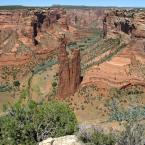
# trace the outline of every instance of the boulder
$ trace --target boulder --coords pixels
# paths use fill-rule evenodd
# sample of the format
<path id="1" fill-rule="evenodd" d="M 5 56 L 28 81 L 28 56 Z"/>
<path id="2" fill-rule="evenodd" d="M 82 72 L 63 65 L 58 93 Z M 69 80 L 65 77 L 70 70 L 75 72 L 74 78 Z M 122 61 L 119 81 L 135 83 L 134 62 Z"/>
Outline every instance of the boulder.
<path id="1" fill-rule="evenodd" d="M 75 135 L 70 135 L 68 136 L 61 137 L 57 138 L 55 138 L 51 139 L 53 138 L 48 138 L 48 139 L 43 141 L 40 143 L 38 144 L 41 145 L 83 145 L 85 144 L 80 141 L 79 140 Z"/>
<path id="2" fill-rule="evenodd" d="M 53 138 L 49 138 L 45 140 L 38 144 L 41 145 L 52 145 L 54 141 L 54 139 Z"/>

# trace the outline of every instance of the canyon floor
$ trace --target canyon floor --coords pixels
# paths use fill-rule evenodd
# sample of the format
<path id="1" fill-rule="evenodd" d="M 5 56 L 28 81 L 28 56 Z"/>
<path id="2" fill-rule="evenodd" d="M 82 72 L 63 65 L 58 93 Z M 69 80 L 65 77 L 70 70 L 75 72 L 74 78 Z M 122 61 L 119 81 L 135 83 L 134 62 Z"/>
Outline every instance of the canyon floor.
<path id="1" fill-rule="evenodd" d="M 35 9 L 7 10 L 0 10 L 0 112 L 3 112 L 3 105 L 7 104 L 8 106 L 19 100 L 32 99 L 38 102 L 53 100 L 58 100 L 65 101 L 74 110 L 79 122 L 83 122 L 97 124 L 101 124 L 104 126 L 110 126 L 114 129 L 120 129 L 118 121 L 125 121 L 134 117 L 133 112 L 137 117 L 141 117 L 145 102 L 145 18 L 145 12 L 142 10 L 134 9 L 130 10 L 102 9 L 77 9 L 71 8 L 69 9 L 53 8 L 36 10 Z M 73 93 L 63 89 L 58 93 L 59 88 L 72 87 L 71 83 L 79 86 L 73 89 Z M 73 53 L 76 48 L 80 51 L 80 57 L 72 56 L 76 53 Z M 65 35 L 64 40 L 60 40 L 60 35 Z M 59 53 L 58 50 L 59 46 L 63 48 Z M 67 96 L 60 96 L 60 94 L 67 94 Z M 80 82 L 75 78 L 79 78 Z"/>

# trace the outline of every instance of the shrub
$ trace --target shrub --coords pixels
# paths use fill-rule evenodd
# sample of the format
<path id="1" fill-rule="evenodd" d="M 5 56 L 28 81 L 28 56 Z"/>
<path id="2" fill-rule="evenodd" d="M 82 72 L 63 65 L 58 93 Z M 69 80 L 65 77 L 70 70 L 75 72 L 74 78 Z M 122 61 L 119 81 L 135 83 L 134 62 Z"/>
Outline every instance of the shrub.
<path id="1" fill-rule="evenodd" d="M 108 135 L 98 132 L 97 132 L 93 134 L 91 139 L 91 143 L 94 145 L 115 145 L 115 141 L 114 137 L 110 134 Z"/>
<path id="2" fill-rule="evenodd" d="M 0 139 L 2 144 L 7 144 L 16 145 L 21 144 L 26 145 L 30 144 L 32 145 L 45 139 L 49 137 L 56 137 L 73 134 L 76 129 L 77 122 L 74 114 L 67 105 L 61 102 L 56 102 L 42 103 L 36 104 L 36 103 L 32 101 L 28 101 L 28 103 L 27 104 L 17 103 L 9 109 L 7 115 L 0 118 Z"/>
<path id="3" fill-rule="evenodd" d="M 22 90 L 20 96 L 20 98 L 24 98 L 24 99 L 29 96 L 29 90 L 30 89 L 26 88 Z"/>
<path id="4" fill-rule="evenodd" d="M 10 84 L 1 84 L 0 87 L 0 92 L 4 92 L 11 91 L 12 90 L 12 86 L 11 88 Z"/>
<path id="5" fill-rule="evenodd" d="M 118 142 L 118 145 L 144 145 L 145 143 L 145 122 L 137 122 L 139 123 L 135 123 L 133 124 L 131 123 L 126 126 L 126 130 L 122 133 L 120 138 Z"/>
<path id="6" fill-rule="evenodd" d="M 57 82 L 53 82 L 52 85 L 52 87 L 56 87 L 57 86 Z"/>
<path id="7" fill-rule="evenodd" d="M 14 86 L 19 87 L 20 86 L 20 82 L 17 80 L 13 82 Z"/>
<path id="8" fill-rule="evenodd" d="M 115 145 L 116 141 L 115 137 L 111 134 L 106 134 L 100 129 L 93 126 L 91 127 L 90 128 L 85 126 L 86 127 L 81 126 L 79 132 L 79 137 L 81 140 L 82 141 L 87 144 L 90 145 Z"/>
<path id="9" fill-rule="evenodd" d="M 121 106 L 118 104 L 117 100 L 116 100 L 113 98 L 108 104 L 108 108 L 111 112 L 109 114 L 109 120 L 111 121 L 115 120 L 116 121 L 127 121 L 127 122 L 139 120 L 144 118 L 145 114 L 145 106 L 131 106 L 126 109 L 125 109 Z"/>

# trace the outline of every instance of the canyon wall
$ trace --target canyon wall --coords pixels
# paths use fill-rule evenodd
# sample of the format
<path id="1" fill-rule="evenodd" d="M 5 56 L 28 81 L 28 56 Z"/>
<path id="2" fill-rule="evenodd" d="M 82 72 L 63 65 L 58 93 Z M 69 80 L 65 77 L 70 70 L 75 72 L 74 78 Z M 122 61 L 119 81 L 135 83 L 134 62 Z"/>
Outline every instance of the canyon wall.
<path id="1" fill-rule="evenodd" d="M 87 27 L 94 24 L 97 20 L 98 26 L 98 27 L 102 27 L 101 21 L 104 14 L 104 9 L 92 9 L 94 8 L 90 9 L 92 8 L 88 9 L 87 8 L 85 9 L 70 9 L 66 10 L 68 19 L 68 24 L 72 26 L 85 27 Z"/>
<path id="2" fill-rule="evenodd" d="M 4 10 L 0 10 L 0 75 L 3 68 L 8 67 L 7 69 L 15 67 L 22 71 L 18 74 L 21 74 L 25 75 L 31 72 L 35 66 L 42 63 L 48 59 L 51 54 L 55 53 L 59 45 L 57 39 L 59 32 L 63 32 L 67 34 L 67 38 L 69 38 L 69 42 L 81 39 L 82 35 L 84 37 L 90 33 L 86 32 L 86 27 L 88 28 L 93 26 L 103 27 L 99 23 L 101 22 L 101 18 L 104 14 L 104 10 L 98 9 L 76 9 L 54 8 L 48 8 L 44 9 L 34 8 L 35 9 Z M 65 56 L 60 57 L 62 64 L 62 69 L 65 62 L 69 61 L 69 67 L 64 69 L 70 73 L 66 75 L 70 78 L 68 80 L 71 81 L 71 84 L 67 82 L 67 79 L 65 81 L 66 86 L 64 90 L 68 90 L 68 83 L 70 87 L 68 91 L 65 92 L 67 93 L 60 96 L 68 96 L 68 94 L 73 94 L 78 87 L 80 80 L 80 76 L 76 73 L 80 74 L 80 66 L 78 65 L 80 62 L 80 57 L 79 50 L 74 50 L 69 58 L 65 58 L 66 54 L 60 54 Z M 63 72 L 61 76 L 65 76 L 65 72 Z"/>
<path id="3" fill-rule="evenodd" d="M 104 91 L 108 86 L 108 90 L 113 87 L 118 88 L 126 88 L 130 86 L 145 86 L 144 76 L 143 69 L 144 71 L 145 59 L 145 24 L 145 11 L 141 9 L 107 9 L 109 10 L 105 10 L 105 12 L 104 16 L 102 20 L 103 28 L 103 36 L 105 39 L 103 44 L 105 44 L 105 41 L 110 41 L 109 43 L 115 44 L 114 42 L 119 40 L 119 43 L 113 46 L 113 49 L 108 45 L 104 46 L 107 48 L 109 48 L 105 53 L 101 54 L 99 54 L 99 50 L 93 53 L 98 53 L 96 57 L 94 62 L 99 60 L 99 58 L 102 58 L 107 61 L 105 61 L 97 66 L 97 65 L 92 66 L 90 70 L 86 73 L 81 84 L 84 86 L 91 85 L 95 85 L 99 88 L 103 87 L 102 88 L 101 93 L 104 93 Z M 109 40 L 115 40 L 113 43 Z M 109 56 L 108 58 L 105 56 Z"/>
<path id="4" fill-rule="evenodd" d="M 145 38 L 145 18 L 145 14 L 143 10 L 133 9 L 121 9 L 123 10 L 117 9 L 113 9 L 115 10 L 106 10 L 106 15 L 105 15 L 103 20 L 104 34 L 105 35 L 107 34 L 108 37 L 116 37 L 118 35 L 122 35 L 126 34 L 125 40 L 127 36 L 132 39 L 133 38 Z"/>

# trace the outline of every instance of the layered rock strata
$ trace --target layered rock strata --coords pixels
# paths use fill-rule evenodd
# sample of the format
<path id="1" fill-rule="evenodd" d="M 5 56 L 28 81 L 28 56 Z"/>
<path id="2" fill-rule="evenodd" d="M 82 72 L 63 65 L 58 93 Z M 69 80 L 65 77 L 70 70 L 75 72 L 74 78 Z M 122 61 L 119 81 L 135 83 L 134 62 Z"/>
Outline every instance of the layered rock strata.
<path id="1" fill-rule="evenodd" d="M 59 68 L 59 76 L 58 93 L 58 97 L 63 98 L 64 98 L 71 95 L 75 93 L 75 92 L 78 88 L 80 83 L 80 51 L 77 49 L 72 50 L 71 57 L 69 57 L 67 52 L 66 49 L 66 43 L 65 36 L 62 36 L 65 38 L 60 39 L 61 43 L 58 49 L 58 60 L 60 65 Z"/>

